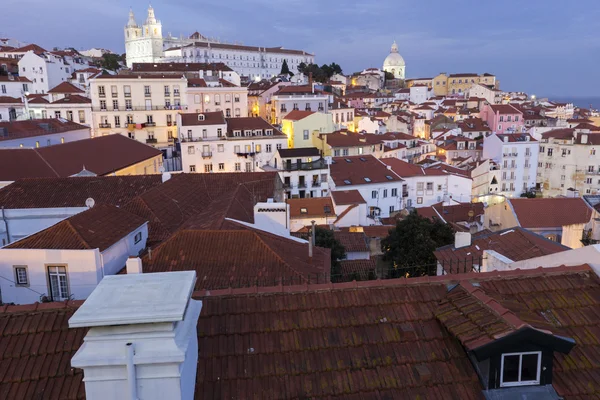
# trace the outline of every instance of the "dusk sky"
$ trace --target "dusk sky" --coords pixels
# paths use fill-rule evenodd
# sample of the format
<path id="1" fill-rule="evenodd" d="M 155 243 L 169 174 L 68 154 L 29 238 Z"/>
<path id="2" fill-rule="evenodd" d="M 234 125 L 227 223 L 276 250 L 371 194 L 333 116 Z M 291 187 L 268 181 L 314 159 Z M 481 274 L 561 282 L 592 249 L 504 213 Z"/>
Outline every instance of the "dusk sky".
<path id="1" fill-rule="evenodd" d="M 398 42 L 399 50 L 407 64 L 407 77 L 431 77 L 440 72 L 488 72 L 497 74 L 503 90 L 522 90 L 538 95 L 569 96 L 594 96 L 600 94 L 600 36 L 597 32 L 597 22 L 600 18 L 600 3 L 596 0 L 579 0 L 570 3 L 556 0 L 518 0 L 488 1 L 458 0 L 451 2 L 439 0 L 379 0 L 375 2 L 350 0 L 325 1 L 321 0 L 200 0 L 153 1 L 156 17 L 162 21 L 164 34 L 188 35 L 195 31 L 232 42 L 237 41 L 248 45 L 275 46 L 305 50 L 315 53 L 319 64 L 335 61 L 348 73 L 371 67 L 380 67 L 394 39 Z M 9 37 L 51 48 L 71 46 L 80 49 L 104 47 L 120 53 L 124 52 L 123 28 L 127 21 L 129 6 L 133 7 L 137 22 L 141 24 L 146 19 L 147 1 L 87 0 L 3 0 L 0 15 L 0 37 Z"/>

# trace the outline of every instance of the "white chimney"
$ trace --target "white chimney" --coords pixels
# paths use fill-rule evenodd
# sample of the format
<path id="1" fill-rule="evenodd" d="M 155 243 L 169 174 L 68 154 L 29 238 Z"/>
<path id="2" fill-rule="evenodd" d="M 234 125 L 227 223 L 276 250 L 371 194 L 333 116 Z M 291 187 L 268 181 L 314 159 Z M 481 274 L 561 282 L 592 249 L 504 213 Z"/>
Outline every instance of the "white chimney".
<path id="1" fill-rule="evenodd" d="M 588 140 L 588 135 L 586 134 L 580 134 L 580 140 L 581 144 L 587 144 Z"/>
<path id="2" fill-rule="evenodd" d="M 456 249 L 469 246 L 471 245 L 471 233 L 467 232 L 456 232 L 455 235 L 455 247 Z"/>
<path id="3" fill-rule="evenodd" d="M 197 279 L 195 271 L 106 276 L 83 304 L 69 320 L 69 328 L 90 328 L 82 345 L 71 360 L 72 367 L 84 369 L 86 400 L 114 399 L 119 400 L 160 400 L 164 399 L 190 400 L 194 398 L 198 352 L 198 345 L 196 327 L 203 302 L 190 299 Z"/>
<path id="4" fill-rule="evenodd" d="M 168 172 L 163 172 L 162 177 L 162 183 L 166 182 L 167 181 L 170 179 L 171 179 L 171 174 Z"/>
<path id="5" fill-rule="evenodd" d="M 509 140 L 509 137 L 508 136 L 504 136 L 503 139 L 506 144 Z"/>
<path id="6" fill-rule="evenodd" d="M 138 257 L 129 257 L 126 262 L 126 273 L 129 274 L 139 274 L 143 273 L 142 262 L 140 258 Z"/>

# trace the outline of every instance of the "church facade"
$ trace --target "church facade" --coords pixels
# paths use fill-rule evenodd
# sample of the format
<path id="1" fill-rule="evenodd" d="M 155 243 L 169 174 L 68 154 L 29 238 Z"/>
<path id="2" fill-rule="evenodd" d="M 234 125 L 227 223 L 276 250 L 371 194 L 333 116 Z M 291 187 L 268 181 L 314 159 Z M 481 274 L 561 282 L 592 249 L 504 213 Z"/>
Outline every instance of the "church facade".
<path id="1" fill-rule="evenodd" d="M 197 32 L 186 38 L 176 38 L 169 35 L 163 39 L 161 22 L 156 19 L 153 8 L 149 7 L 146 21 L 141 27 L 136 23 L 133 11 L 129 12 L 129 19 L 125 29 L 125 42 L 127 65 L 130 69 L 133 63 L 150 63 L 171 62 L 194 63 L 224 63 L 235 71 L 241 76 L 245 76 L 253 80 L 258 80 L 275 76 L 280 73 L 284 60 L 286 61 L 290 70 L 294 73 L 298 72 L 297 68 L 302 63 L 309 64 L 315 62 L 315 55 L 305 51 L 288 49 L 281 47 L 267 47 L 247 46 L 240 44 L 223 43 L 217 40 L 203 36 Z"/>
<path id="2" fill-rule="evenodd" d="M 399 79 L 404 80 L 405 78 L 406 66 L 405 62 L 403 58 L 398 51 L 398 47 L 395 41 L 391 47 L 391 51 L 384 61 L 383 66 L 383 71 L 393 74 L 395 79 Z"/>

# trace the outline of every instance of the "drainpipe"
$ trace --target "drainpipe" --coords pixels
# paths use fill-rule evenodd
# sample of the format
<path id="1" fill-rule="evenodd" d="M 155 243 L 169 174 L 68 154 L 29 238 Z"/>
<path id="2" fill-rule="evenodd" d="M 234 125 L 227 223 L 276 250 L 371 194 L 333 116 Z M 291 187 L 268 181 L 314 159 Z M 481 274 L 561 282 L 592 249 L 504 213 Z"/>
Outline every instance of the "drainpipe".
<path id="1" fill-rule="evenodd" d="M 7 244 L 8 244 L 12 241 L 10 239 L 9 228 L 8 223 L 5 217 L 5 209 L 3 205 L 1 209 L 2 211 L 2 219 L 5 225 L 6 231 L 7 240 Z"/>
<path id="2" fill-rule="evenodd" d="M 130 397 L 129 395 L 130 400 L 138 400 L 137 393 L 136 373 L 135 368 L 133 361 L 134 351 L 134 347 L 133 343 L 126 343 L 127 357 L 127 375 Z"/>

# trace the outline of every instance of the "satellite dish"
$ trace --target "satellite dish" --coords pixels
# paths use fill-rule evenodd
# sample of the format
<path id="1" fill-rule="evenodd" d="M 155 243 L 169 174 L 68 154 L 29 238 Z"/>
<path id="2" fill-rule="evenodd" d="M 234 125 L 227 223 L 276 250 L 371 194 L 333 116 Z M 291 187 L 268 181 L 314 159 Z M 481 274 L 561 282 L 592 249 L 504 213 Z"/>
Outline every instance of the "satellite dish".
<path id="1" fill-rule="evenodd" d="M 87 198 L 85 202 L 86 207 L 90 208 L 94 207 L 95 203 L 95 200 L 92 198 Z"/>

